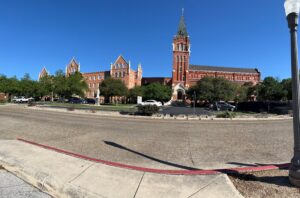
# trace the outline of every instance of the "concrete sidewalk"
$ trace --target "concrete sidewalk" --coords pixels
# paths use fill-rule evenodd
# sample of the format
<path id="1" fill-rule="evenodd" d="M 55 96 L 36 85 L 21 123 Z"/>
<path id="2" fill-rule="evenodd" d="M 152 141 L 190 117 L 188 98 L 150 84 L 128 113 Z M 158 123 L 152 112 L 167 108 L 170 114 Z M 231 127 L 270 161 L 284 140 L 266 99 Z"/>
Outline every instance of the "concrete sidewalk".
<path id="1" fill-rule="evenodd" d="M 0 140 L 0 163 L 5 169 L 14 174 L 43 191 L 55 197 L 126 197 L 165 197 L 194 197 L 218 198 L 227 197 L 229 198 L 242 197 L 225 174 L 212 175 L 197 175 L 193 176 L 185 175 L 165 175 L 132 170 L 114 167 L 77 158 L 49 150 L 15 140 Z"/>

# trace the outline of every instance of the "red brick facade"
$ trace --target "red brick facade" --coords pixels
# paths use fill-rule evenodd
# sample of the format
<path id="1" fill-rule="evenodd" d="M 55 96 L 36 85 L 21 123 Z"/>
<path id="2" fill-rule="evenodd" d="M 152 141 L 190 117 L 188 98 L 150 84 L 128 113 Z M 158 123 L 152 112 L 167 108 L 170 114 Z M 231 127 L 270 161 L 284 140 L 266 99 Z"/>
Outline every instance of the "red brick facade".
<path id="1" fill-rule="evenodd" d="M 160 84 L 171 86 L 172 84 L 172 78 L 166 77 L 146 77 L 142 78 L 142 83 L 143 85 L 147 85 L 155 82 L 162 83 Z"/>
<path id="2" fill-rule="evenodd" d="M 71 62 L 66 66 L 66 70 L 65 72 L 67 77 L 71 74 L 75 73 L 76 71 L 80 72 L 80 63 L 77 63 L 75 59 L 76 58 L 72 58 Z"/>
<path id="3" fill-rule="evenodd" d="M 122 80 L 128 89 L 130 89 L 136 86 L 140 86 L 141 85 L 142 75 L 142 68 L 140 63 L 138 66 L 137 71 L 133 70 L 131 67 L 131 63 L 126 61 L 122 56 L 119 56 L 115 62 L 111 64 L 110 69 L 111 70 L 105 71 L 94 72 L 86 73 L 82 73 L 83 77 L 84 77 L 89 89 L 86 93 L 86 97 L 89 98 L 95 98 L 97 93 L 97 89 L 99 88 L 99 84 L 105 79 L 109 77 Z M 68 76 L 76 71 L 80 71 L 80 65 L 76 62 L 77 61 L 73 58 L 70 63 L 70 64 L 66 66 L 66 76 Z"/>
<path id="4" fill-rule="evenodd" d="M 39 80 L 44 77 L 48 75 L 49 75 L 49 74 L 45 67 L 44 66 L 42 70 L 39 74 L 38 80 Z"/>
<path id="5" fill-rule="evenodd" d="M 173 52 L 172 79 L 170 83 L 166 83 L 165 79 L 169 78 L 143 78 L 142 83 L 144 84 L 148 84 L 152 82 L 159 82 L 163 84 L 171 84 L 173 92 L 172 96 L 172 100 L 181 100 L 185 98 L 185 93 L 188 88 L 194 85 L 201 79 L 206 76 L 217 77 L 222 77 L 231 81 L 241 84 L 248 82 L 252 82 L 254 86 L 259 82 L 261 77 L 260 73 L 257 69 L 251 68 L 241 68 L 221 67 L 215 66 L 195 65 L 191 65 L 189 60 L 190 58 L 190 38 L 189 38 L 184 20 L 183 14 L 181 17 L 177 34 L 173 39 Z"/>

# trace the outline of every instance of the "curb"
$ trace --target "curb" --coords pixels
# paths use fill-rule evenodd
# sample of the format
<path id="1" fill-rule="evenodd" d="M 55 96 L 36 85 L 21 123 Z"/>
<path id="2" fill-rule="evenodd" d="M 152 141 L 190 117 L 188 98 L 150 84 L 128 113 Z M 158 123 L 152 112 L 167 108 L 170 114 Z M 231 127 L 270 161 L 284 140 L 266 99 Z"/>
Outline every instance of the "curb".
<path id="1" fill-rule="evenodd" d="M 53 147 L 41 144 L 31 141 L 26 140 L 21 138 L 17 138 L 18 141 L 20 141 L 33 145 L 41 147 L 45 149 L 68 155 L 86 160 L 111 166 L 115 167 L 128 169 L 145 172 L 161 174 L 174 175 L 211 175 L 220 174 L 239 173 L 270 170 L 274 170 L 282 168 L 288 168 L 290 165 L 290 163 L 280 164 L 271 165 L 259 166 L 246 167 L 232 168 L 225 169 L 197 170 L 172 170 L 158 169 L 141 167 L 129 165 L 124 164 L 115 162 L 108 161 L 94 158 L 85 156 L 75 153 L 67 151 Z"/>

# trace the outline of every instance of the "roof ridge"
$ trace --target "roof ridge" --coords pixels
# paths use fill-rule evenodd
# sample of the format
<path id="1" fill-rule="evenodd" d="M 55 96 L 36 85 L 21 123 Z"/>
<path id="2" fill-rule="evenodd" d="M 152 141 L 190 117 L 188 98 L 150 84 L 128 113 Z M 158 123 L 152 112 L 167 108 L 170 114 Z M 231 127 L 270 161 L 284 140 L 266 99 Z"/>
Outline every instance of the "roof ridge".
<path id="1" fill-rule="evenodd" d="M 246 67 L 248 68 L 242 67 L 228 66 L 220 66 L 206 65 L 202 65 L 190 64 L 190 66 L 194 66 L 199 67 L 203 66 L 204 67 L 216 67 L 225 68 L 240 69 L 256 69 L 258 68 Z"/>

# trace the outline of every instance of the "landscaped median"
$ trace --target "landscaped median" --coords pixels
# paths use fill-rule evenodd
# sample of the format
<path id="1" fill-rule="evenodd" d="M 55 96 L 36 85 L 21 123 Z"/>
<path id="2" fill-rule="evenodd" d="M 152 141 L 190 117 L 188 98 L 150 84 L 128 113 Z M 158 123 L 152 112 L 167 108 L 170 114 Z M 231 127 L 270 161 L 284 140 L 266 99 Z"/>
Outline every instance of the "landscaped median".
<path id="1" fill-rule="evenodd" d="M 138 113 L 137 105 L 104 105 L 98 106 L 75 104 L 71 104 L 51 103 L 53 104 L 31 106 L 26 108 L 37 110 L 44 110 L 49 111 L 64 112 L 78 114 L 85 114 L 105 116 L 125 117 L 138 118 L 150 119 L 173 120 L 182 120 L 197 121 L 202 120 L 206 121 L 213 120 L 269 120 L 275 120 L 292 119 L 291 115 L 282 115 L 263 113 L 239 112 L 216 112 L 211 115 L 187 115 L 183 114 L 177 115 L 157 113 L 150 116 L 144 116 Z"/>

